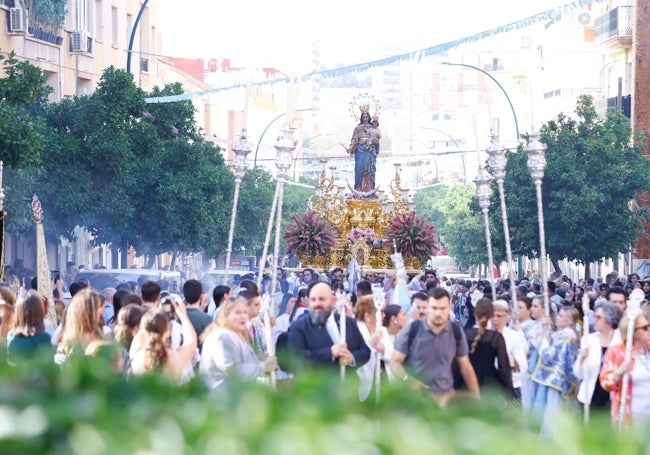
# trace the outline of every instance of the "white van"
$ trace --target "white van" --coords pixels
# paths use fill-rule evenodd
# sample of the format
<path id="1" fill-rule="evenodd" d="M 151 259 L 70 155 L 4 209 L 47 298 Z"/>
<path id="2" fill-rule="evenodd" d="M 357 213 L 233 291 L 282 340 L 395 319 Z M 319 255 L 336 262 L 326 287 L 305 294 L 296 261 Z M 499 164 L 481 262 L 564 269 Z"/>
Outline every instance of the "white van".
<path id="1" fill-rule="evenodd" d="M 461 271 L 453 257 L 447 256 L 432 256 L 427 262 L 427 269 L 435 270 L 438 278 L 442 278 L 445 277 L 449 279 L 470 279 L 470 274 Z"/>
<path id="2" fill-rule="evenodd" d="M 100 291 L 108 287 L 116 288 L 121 283 L 137 283 L 148 280 L 159 282 L 165 279 L 169 284 L 170 291 L 178 293 L 181 288 L 181 276 L 179 271 L 172 271 L 141 269 L 81 269 L 75 277 L 75 281 L 82 279 L 87 280 L 92 288 Z"/>

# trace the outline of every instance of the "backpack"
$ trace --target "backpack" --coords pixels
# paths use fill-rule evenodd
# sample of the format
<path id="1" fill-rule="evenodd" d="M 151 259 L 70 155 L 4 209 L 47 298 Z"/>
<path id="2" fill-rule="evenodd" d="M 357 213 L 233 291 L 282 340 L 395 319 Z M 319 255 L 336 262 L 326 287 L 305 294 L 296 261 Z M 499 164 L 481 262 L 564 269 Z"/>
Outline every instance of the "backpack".
<path id="1" fill-rule="evenodd" d="M 419 332 L 422 326 L 423 321 L 422 319 L 418 319 L 412 322 L 409 330 L 408 343 L 408 350 L 410 350 L 411 345 L 413 341 Z M 454 338 L 457 345 L 460 341 L 462 336 L 461 333 L 461 327 L 456 323 L 452 322 L 452 330 Z"/>

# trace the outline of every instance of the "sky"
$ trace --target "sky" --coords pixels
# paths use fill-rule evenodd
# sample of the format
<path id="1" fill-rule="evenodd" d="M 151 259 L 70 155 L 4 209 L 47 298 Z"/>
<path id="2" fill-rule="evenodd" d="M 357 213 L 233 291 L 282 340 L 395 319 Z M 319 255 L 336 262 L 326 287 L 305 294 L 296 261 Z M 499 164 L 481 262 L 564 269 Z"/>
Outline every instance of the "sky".
<path id="1" fill-rule="evenodd" d="M 570 0 L 456 0 L 449 2 L 429 2 L 418 0 L 359 2 L 347 0 L 329 0 L 325 2 L 298 0 L 236 0 L 225 3 L 212 0 L 152 0 L 160 2 L 161 28 L 165 34 L 163 40 L 163 53 L 168 56 L 194 58 L 231 58 L 235 64 L 251 67 L 276 67 L 289 74 L 311 69 L 312 42 L 319 41 L 321 50 L 321 61 L 326 67 L 370 61 L 386 56 L 386 46 L 394 45 L 399 53 L 432 46 L 513 22 L 568 3 Z"/>

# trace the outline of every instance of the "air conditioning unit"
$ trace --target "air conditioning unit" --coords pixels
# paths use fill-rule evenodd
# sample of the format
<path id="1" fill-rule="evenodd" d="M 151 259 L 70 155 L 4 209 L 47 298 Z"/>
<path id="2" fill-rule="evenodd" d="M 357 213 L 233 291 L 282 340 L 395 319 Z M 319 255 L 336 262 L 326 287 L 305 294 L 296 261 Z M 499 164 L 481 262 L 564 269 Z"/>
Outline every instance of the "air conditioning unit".
<path id="1" fill-rule="evenodd" d="M 74 31 L 71 38 L 72 40 L 72 52 L 88 52 L 88 44 L 89 34 L 84 31 Z"/>
<path id="2" fill-rule="evenodd" d="M 26 28 L 25 11 L 21 8 L 15 7 L 9 9 L 9 28 L 10 32 L 25 32 Z"/>
<path id="3" fill-rule="evenodd" d="M 593 28 L 594 26 L 594 19 L 591 13 L 586 11 L 584 11 L 578 15 L 577 20 L 580 25 L 581 26 L 585 28 Z"/>

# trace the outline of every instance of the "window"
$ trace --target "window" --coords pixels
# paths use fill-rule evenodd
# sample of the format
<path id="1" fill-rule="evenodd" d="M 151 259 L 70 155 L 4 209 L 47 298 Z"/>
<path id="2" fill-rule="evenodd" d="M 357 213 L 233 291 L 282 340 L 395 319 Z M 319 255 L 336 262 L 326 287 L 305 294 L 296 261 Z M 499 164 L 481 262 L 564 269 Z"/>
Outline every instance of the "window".
<path id="1" fill-rule="evenodd" d="M 101 41 L 103 38 L 103 0 L 95 0 L 95 26 L 94 35 L 96 39 Z"/>
<path id="2" fill-rule="evenodd" d="M 89 33 L 92 29 L 91 0 L 77 0 L 77 8 L 76 25 L 75 29 L 80 31 L 84 31 Z"/>
<path id="3" fill-rule="evenodd" d="M 111 8 L 112 20 L 112 45 L 117 46 L 118 44 L 118 10 L 115 6 Z"/>
<path id="4" fill-rule="evenodd" d="M 133 27 L 133 15 L 127 13 L 127 18 L 126 35 L 126 39 L 127 47 L 130 40 Z"/>

